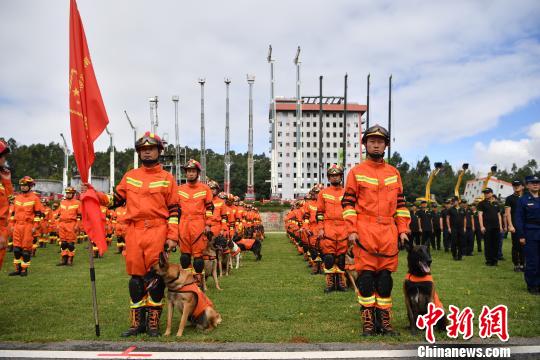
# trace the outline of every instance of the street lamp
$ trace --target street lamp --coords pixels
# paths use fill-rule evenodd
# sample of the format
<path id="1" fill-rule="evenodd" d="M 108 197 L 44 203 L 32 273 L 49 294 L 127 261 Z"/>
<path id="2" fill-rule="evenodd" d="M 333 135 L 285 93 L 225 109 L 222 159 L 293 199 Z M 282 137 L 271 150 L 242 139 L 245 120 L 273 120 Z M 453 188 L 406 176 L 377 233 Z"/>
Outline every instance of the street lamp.
<path id="1" fill-rule="evenodd" d="M 201 168 L 202 166 L 201 175 L 201 181 L 206 183 L 206 162 L 205 139 L 205 130 L 204 107 L 204 92 L 205 78 L 199 78 L 198 81 L 201 87 L 201 137 L 200 152 Z"/>
<path id="2" fill-rule="evenodd" d="M 66 140 L 62 132 L 60 135 L 62 138 L 63 142 L 64 158 L 63 179 L 63 189 L 65 192 L 65 189 L 68 185 L 68 176 L 69 156 L 69 151 Z"/>
<path id="3" fill-rule="evenodd" d="M 178 114 L 178 110 L 179 96 L 173 94 L 172 99 L 175 109 L 175 171 L 176 181 L 178 185 L 180 181 L 179 162 L 180 153 L 179 146 L 179 131 Z"/>
<path id="4" fill-rule="evenodd" d="M 115 181 L 115 177 L 114 171 L 115 173 L 114 164 L 115 155 L 114 146 L 113 133 L 109 131 L 108 127 L 106 127 L 106 131 L 110 138 L 110 181 L 109 192 L 112 196 L 113 193 Z"/>

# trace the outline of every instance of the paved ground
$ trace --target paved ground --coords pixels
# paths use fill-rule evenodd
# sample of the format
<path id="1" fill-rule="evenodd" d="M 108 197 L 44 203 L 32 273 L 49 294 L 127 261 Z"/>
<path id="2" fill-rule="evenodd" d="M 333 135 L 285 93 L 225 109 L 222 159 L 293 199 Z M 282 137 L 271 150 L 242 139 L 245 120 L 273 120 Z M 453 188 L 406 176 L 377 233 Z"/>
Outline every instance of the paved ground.
<path id="1" fill-rule="evenodd" d="M 0 343 L 0 358 L 6 358 L 33 359 L 37 358 L 88 359 L 132 359 L 136 358 L 155 359 L 312 359 L 337 359 L 370 358 L 399 359 L 413 359 L 418 358 L 418 347 L 426 344 L 409 343 L 403 344 L 365 343 L 360 344 L 336 343 L 294 344 L 289 343 L 277 344 L 259 343 L 188 343 L 184 342 L 174 343 L 144 342 L 67 341 L 52 343 L 36 343 L 6 342 Z M 470 341 L 463 345 L 447 344 L 448 347 L 491 347 L 496 348 L 507 347 L 511 349 L 512 359 L 540 359 L 540 338 L 513 338 L 506 344 L 496 341 L 485 341 L 478 339 Z M 437 349 L 445 346 L 444 341 L 436 344 Z"/>

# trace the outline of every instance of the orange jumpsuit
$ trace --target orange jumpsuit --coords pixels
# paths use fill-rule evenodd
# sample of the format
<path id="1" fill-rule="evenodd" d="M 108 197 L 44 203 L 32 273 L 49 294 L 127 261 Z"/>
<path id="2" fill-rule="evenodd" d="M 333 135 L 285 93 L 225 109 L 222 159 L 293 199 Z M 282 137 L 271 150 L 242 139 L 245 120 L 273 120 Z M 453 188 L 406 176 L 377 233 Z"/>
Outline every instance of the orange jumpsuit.
<path id="1" fill-rule="evenodd" d="M 159 255 L 163 250 L 167 239 L 177 241 L 178 237 L 177 186 L 173 175 L 162 169 L 161 165 L 157 165 L 151 168 L 142 167 L 128 171 L 115 189 L 114 202 L 119 205 L 125 199 L 126 207 L 125 221 L 127 225 L 126 236 L 126 271 L 130 275 L 144 276 L 159 259 Z M 107 195 L 99 193 L 102 204 L 108 201 Z"/>
<path id="2" fill-rule="evenodd" d="M 70 243 L 74 243 L 76 240 L 78 227 L 77 226 L 77 220 L 80 219 L 81 213 L 81 205 L 79 200 L 73 199 L 65 199 L 61 201 L 58 211 L 58 226 L 60 241 L 64 241 Z"/>
<path id="3" fill-rule="evenodd" d="M 214 207 L 212 216 L 208 220 L 212 232 L 214 237 L 218 236 L 223 234 L 224 230 L 222 221 L 222 217 L 225 206 L 225 202 L 217 196 L 213 196 L 212 202 Z"/>
<path id="4" fill-rule="evenodd" d="M 6 247 L 8 244 L 9 231 L 8 227 L 9 211 L 10 206 L 9 201 L 9 197 L 13 192 L 13 187 L 11 181 L 3 179 L 1 179 L 0 186 L 0 270 L 1 270 L 3 262 L 4 257 L 6 252 Z"/>
<path id="5" fill-rule="evenodd" d="M 306 200 L 303 209 L 303 220 L 304 236 L 307 242 L 308 247 L 312 248 L 316 248 L 317 238 L 316 230 L 317 226 L 316 220 L 317 206 L 317 201 L 313 199 L 314 200 Z"/>
<path id="6" fill-rule="evenodd" d="M 343 187 L 339 186 L 329 186 L 321 191 L 318 196 L 317 203 L 317 219 L 319 229 L 324 229 L 324 238 L 320 240 L 321 253 L 325 254 L 340 255 L 346 253 L 348 237 L 347 228 L 343 215 L 343 209 L 341 203 L 343 197 L 344 191 Z"/>
<path id="7" fill-rule="evenodd" d="M 179 230 L 180 238 L 180 249 L 183 254 L 190 254 L 195 258 L 201 258 L 207 245 L 207 239 L 204 231 L 206 225 L 211 225 L 211 220 L 213 213 L 213 205 L 212 201 L 213 195 L 211 190 L 205 183 L 197 182 L 194 184 L 187 183 L 178 187 L 178 200 L 181 210 L 181 214 Z"/>
<path id="8" fill-rule="evenodd" d="M 39 226 L 41 213 L 44 209 L 39 197 L 31 191 L 17 195 L 14 200 L 14 217 L 13 240 L 13 246 L 29 252 L 32 250 L 33 246 L 34 233 Z M 13 260 L 16 267 L 19 263 L 23 269 L 30 267 L 30 261 L 28 257 L 26 262 L 24 259 L 19 258 Z"/>
<path id="9" fill-rule="evenodd" d="M 383 162 L 376 162 L 369 159 L 351 169 L 347 177 L 344 197 L 342 203 L 344 209 L 343 216 L 347 223 L 349 233 L 357 233 L 359 240 L 353 247 L 356 270 L 361 272 L 367 270 L 377 273 L 386 270 L 390 272 L 396 272 L 398 264 L 398 234 L 409 232 L 410 215 L 405 205 L 405 201 L 402 194 L 403 190 L 400 174 L 396 168 Z M 368 296 L 364 295 L 359 296 L 359 302 L 362 306 L 389 309 L 392 305 L 392 301 L 390 296 L 379 295 L 375 293 Z"/>

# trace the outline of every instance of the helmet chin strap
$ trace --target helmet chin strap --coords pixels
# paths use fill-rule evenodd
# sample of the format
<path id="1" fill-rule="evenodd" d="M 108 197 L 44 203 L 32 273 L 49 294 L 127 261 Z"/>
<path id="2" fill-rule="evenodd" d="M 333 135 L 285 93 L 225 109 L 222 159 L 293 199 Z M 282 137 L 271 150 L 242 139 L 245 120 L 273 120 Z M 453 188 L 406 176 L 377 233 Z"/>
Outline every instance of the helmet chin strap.
<path id="1" fill-rule="evenodd" d="M 141 159 L 141 161 L 145 167 L 146 166 L 149 167 L 157 164 L 158 163 L 158 159 Z"/>
<path id="2" fill-rule="evenodd" d="M 380 153 L 367 153 L 368 156 L 374 159 L 380 159 L 384 158 L 385 154 L 385 152 L 381 152 L 383 153 L 378 154 Z"/>

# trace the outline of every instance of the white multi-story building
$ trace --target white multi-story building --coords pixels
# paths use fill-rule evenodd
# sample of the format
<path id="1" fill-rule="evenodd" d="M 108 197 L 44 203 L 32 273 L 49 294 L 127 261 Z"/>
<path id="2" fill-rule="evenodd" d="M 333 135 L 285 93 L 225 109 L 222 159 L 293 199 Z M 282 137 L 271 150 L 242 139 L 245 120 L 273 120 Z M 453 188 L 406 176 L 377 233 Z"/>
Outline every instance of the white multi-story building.
<path id="1" fill-rule="evenodd" d="M 343 97 L 322 97 L 323 108 L 322 133 L 320 126 L 320 108 L 319 97 L 302 97 L 300 135 L 301 157 L 297 157 L 297 114 L 295 98 L 276 98 L 276 157 L 271 156 L 276 174 L 276 186 L 275 193 L 283 200 L 292 199 L 305 194 L 317 183 L 327 184 L 326 171 L 331 164 L 337 163 L 341 164 L 343 160 L 344 102 Z M 346 171 L 361 161 L 362 153 L 361 141 L 362 125 L 362 116 L 366 110 L 366 105 L 347 102 L 346 151 Z M 272 127 L 270 127 L 270 139 L 272 139 Z M 297 162 L 301 158 L 301 165 Z"/>
<path id="2" fill-rule="evenodd" d="M 482 187 L 484 182 L 486 178 L 485 177 L 467 181 L 463 197 L 467 202 L 471 203 L 476 199 L 482 197 Z M 487 187 L 491 188 L 494 194 L 501 199 L 505 199 L 505 198 L 513 193 L 513 189 L 511 183 L 493 177 L 492 176 L 488 182 Z"/>

